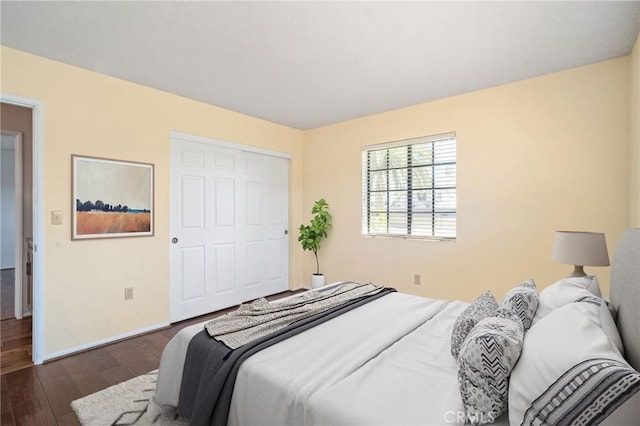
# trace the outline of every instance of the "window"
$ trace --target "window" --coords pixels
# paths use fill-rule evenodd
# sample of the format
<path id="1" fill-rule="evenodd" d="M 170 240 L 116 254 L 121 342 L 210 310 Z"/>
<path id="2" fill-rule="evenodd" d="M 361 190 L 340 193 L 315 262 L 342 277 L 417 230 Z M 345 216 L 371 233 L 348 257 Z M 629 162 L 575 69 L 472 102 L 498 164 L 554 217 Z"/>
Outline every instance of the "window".
<path id="1" fill-rule="evenodd" d="M 425 137 L 387 144 L 365 147 L 362 152 L 362 235 L 373 235 L 448 240 L 456 238 L 456 137 L 454 132 L 448 134 Z"/>

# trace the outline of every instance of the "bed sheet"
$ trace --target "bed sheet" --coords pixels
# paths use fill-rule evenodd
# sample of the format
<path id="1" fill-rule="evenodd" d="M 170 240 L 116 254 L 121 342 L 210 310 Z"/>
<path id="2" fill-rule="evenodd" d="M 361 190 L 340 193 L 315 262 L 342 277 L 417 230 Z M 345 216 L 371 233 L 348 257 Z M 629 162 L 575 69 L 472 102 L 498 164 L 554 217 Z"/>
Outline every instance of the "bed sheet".
<path id="1" fill-rule="evenodd" d="M 449 351 L 450 333 L 456 318 L 468 304 L 463 302 L 436 300 L 396 293 L 387 296 L 256 354 L 245 362 L 239 372 L 234 391 L 228 425 L 407 425 L 464 424 L 462 412 L 463 408 L 458 388 L 456 363 Z"/>
<path id="2" fill-rule="evenodd" d="M 228 426 L 271 425 L 432 425 L 464 424 L 462 403 L 458 389 L 456 363 L 449 351 L 451 330 L 456 318 L 468 304 L 464 302 L 431 299 L 399 293 L 392 293 L 257 353 L 245 361 L 238 372 L 228 420 Z M 158 411 L 177 406 L 184 358 L 190 338 L 202 329 L 202 323 L 181 330 L 168 345 L 162 358 L 158 383 L 152 409 Z M 508 424 L 504 415 L 495 424 Z"/>

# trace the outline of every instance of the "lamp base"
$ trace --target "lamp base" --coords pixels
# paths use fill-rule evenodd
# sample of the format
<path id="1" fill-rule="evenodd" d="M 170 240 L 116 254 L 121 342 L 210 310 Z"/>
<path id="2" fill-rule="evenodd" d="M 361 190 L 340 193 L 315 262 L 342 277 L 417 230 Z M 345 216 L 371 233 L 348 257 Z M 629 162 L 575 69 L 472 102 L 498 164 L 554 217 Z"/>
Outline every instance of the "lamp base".
<path id="1" fill-rule="evenodd" d="M 568 278 L 579 277 L 583 277 L 587 275 L 584 271 L 583 266 L 578 265 L 574 265 L 574 269 L 568 276 Z"/>

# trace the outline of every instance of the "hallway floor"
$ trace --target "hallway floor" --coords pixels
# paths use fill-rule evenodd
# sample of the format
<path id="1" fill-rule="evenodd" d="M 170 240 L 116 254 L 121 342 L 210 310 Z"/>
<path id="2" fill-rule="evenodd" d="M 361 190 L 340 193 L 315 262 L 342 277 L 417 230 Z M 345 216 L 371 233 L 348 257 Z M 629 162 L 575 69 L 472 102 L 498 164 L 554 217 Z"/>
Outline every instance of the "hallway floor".
<path id="1" fill-rule="evenodd" d="M 0 330 L 0 373 L 1 375 L 32 366 L 32 321 L 31 317 L 26 317 L 21 320 L 11 319 L 5 319 L 1 321 Z"/>
<path id="2" fill-rule="evenodd" d="M 14 284 L 15 269 L 3 269 L 1 272 L 0 301 L 1 309 L 0 340 L 0 374 L 8 373 L 32 366 L 32 321 L 31 317 L 26 317 L 21 320 L 15 319 L 14 302 L 15 289 Z"/>

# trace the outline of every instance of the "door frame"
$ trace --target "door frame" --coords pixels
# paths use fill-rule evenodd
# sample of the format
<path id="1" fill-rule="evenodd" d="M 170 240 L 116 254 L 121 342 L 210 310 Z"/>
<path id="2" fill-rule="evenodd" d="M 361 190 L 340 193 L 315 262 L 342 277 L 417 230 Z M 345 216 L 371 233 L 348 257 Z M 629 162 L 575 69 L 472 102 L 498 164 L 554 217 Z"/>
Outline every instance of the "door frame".
<path id="1" fill-rule="evenodd" d="M 33 197 L 32 201 L 33 209 L 33 242 L 34 246 L 33 259 L 33 270 L 32 331 L 32 359 L 35 365 L 42 364 L 44 357 L 44 327 L 45 321 L 44 298 L 44 217 L 44 142 L 43 123 L 44 107 L 41 101 L 20 96 L 0 92 L 0 102 L 32 109 L 32 143 Z"/>
<path id="2" fill-rule="evenodd" d="M 23 318 L 23 294 L 24 290 L 23 283 L 23 261 L 24 241 L 23 218 L 22 181 L 22 135 L 20 132 L 0 130 L 2 136 L 12 137 L 14 141 L 14 223 L 16 231 L 14 238 L 14 317 L 19 320 Z"/>
<path id="3" fill-rule="evenodd" d="M 170 157 L 169 160 L 169 185 L 170 189 L 169 200 L 172 200 L 172 181 L 175 171 L 173 168 L 174 160 L 172 147 L 175 140 L 200 143 L 214 147 L 227 148 L 248 152 L 282 158 L 290 161 L 293 156 L 289 153 L 283 152 L 232 142 L 225 141 L 176 131 L 170 131 L 169 144 Z M 172 275 L 171 270 L 173 262 L 169 261 L 169 286 L 169 304 L 170 322 L 175 322 L 174 303 L 174 284 L 171 279 Z M 173 226 L 173 221 L 176 207 L 170 204 L 169 213 L 170 238 L 172 238 L 175 230 Z M 290 269 L 290 251 L 287 249 L 287 268 Z M 288 203 L 287 210 L 287 216 L 289 221 L 291 220 L 290 207 Z M 288 193 L 289 200 L 291 187 L 290 180 L 287 183 Z M 169 258 L 171 259 L 172 244 L 169 240 L 168 248 L 170 252 Z M 287 276 L 289 276 L 289 270 L 287 270 Z"/>

